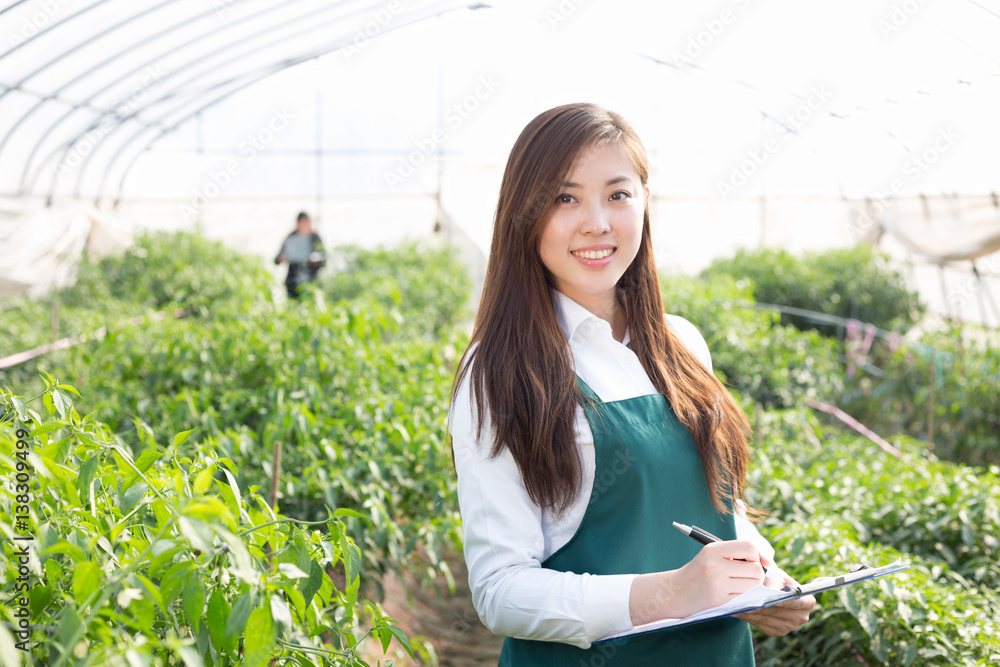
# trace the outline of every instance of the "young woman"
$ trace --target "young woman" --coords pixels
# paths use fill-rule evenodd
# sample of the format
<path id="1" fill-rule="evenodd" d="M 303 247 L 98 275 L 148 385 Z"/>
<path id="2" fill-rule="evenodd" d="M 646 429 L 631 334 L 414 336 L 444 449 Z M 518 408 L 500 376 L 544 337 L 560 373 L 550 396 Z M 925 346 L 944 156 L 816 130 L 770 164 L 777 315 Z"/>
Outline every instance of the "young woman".
<path id="1" fill-rule="evenodd" d="M 711 371 L 707 346 L 695 327 L 680 317 L 664 315 L 654 263 L 648 212 L 648 164 L 645 150 L 632 128 L 619 116 L 592 104 L 573 104 L 545 111 L 528 124 L 513 146 L 502 181 L 484 290 L 469 348 L 462 360 L 452 396 L 450 424 L 471 589 L 479 616 L 494 633 L 506 635 L 500 664 L 519 667 L 570 665 L 752 665 L 754 660 L 748 621 L 770 634 L 784 634 L 805 622 L 815 601 L 808 598 L 749 614 L 592 645 L 603 636 L 658 619 L 683 617 L 718 604 L 761 583 L 774 551 L 747 520 L 742 497 L 748 459 L 747 419 Z M 700 526 L 725 540 L 704 547 L 672 527 L 673 521 Z M 767 585 L 782 587 L 784 575 L 774 567 Z"/>

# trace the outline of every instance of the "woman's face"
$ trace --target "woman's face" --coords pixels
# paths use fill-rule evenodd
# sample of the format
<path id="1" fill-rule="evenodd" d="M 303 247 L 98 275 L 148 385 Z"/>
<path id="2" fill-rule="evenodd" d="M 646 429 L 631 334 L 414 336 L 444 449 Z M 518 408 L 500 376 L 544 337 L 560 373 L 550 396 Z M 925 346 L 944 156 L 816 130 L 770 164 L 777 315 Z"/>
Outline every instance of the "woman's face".
<path id="1" fill-rule="evenodd" d="M 557 289 L 596 314 L 607 310 L 614 302 L 616 285 L 637 254 L 640 244 L 644 213 L 649 193 L 625 152 L 616 144 L 610 143 L 583 149 L 577 157 L 559 191 L 555 205 L 544 221 L 539 244 L 539 254 Z"/>

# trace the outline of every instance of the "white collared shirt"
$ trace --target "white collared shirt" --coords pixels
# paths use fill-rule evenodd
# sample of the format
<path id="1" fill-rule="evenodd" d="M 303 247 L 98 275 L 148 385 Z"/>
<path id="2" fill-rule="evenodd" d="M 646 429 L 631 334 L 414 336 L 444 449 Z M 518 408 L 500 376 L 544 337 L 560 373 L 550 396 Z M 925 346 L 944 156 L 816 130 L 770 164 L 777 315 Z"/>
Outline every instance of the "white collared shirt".
<path id="1" fill-rule="evenodd" d="M 575 429 L 583 466 L 583 484 L 575 502 L 559 517 L 541 509 L 530 500 L 514 459 L 506 448 L 496 459 L 490 459 L 489 421 L 484 426 L 484 442 L 477 439 L 467 373 L 450 410 L 449 423 L 458 478 L 458 495 L 464 528 L 464 549 L 473 601 L 482 622 L 495 634 L 528 639 L 563 642 L 584 648 L 607 634 L 632 629 L 629 602 L 633 575 L 596 575 L 559 572 L 541 567 L 541 563 L 569 541 L 581 524 L 591 494 L 595 472 L 594 437 L 581 406 L 577 407 Z M 552 291 L 557 320 L 568 340 L 575 372 L 605 402 L 658 393 L 635 354 L 627 347 L 628 332 L 622 344 L 613 339 L 610 325 L 562 293 Z M 695 327 L 681 316 L 665 315 L 667 323 L 689 350 L 711 370 L 711 361 L 706 342 Z M 766 557 L 773 558 L 773 550 L 746 517 L 740 504 L 735 515 L 738 538 L 752 540 Z"/>

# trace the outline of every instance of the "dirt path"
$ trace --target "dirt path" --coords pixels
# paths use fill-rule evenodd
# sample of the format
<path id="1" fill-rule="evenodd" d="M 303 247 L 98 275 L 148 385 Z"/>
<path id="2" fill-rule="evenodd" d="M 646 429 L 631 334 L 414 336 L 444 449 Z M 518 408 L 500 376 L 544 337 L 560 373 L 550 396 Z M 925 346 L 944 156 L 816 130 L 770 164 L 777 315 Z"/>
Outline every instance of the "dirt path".
<path id="1" fill-rule="evenodd" d="M 382 580 L 385 596 L 382 605 L 388 615 L 397 620 L 408 637 L 422 636 L 432 646 L 441 667 L 497 667 L 502 639 L 494 636 L 481 623 L 472 605 L 464 560 L 460 554 L 448 558 L 447 562 L 454 575 L 456 591 L 450 595 L 442 577 L 439 585 L 440 593 L 433 589 L 422 589 L 416 576 L 408 577 L 404 585 L 395 574 L 388 574 Z M 431 665 L 432 661 L 412 660 L 403 651 L 390 651 L 389 656 L 383 656 L 380 647 L 366 654 L 372 666 L 390 656 L 396 665 Z"/>

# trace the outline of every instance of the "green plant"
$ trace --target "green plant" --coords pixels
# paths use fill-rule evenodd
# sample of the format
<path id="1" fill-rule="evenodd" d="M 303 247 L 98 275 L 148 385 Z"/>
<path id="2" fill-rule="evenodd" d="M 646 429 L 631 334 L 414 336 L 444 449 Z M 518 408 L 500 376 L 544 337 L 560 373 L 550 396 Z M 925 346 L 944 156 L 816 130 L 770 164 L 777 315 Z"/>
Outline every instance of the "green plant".
<path id="1" fill-rule="evenodd" d="M 60 300 L 66 307 L 89 309 L 100 303 L 115 302 L 132 304 L 142 310 L 183 309 L 189 317 L 248 315 L 268 306 L 273 280 L 260 258 L 233 250 L 218 241 L 211 241 L 195 232 L 153 232 L 140 235 L 124 253 L 81 263 L 75 285 L 62 291 Z"/>
<path id="2" fill-rule="evenodd" d="M 758 640 L 759 664 L 827 665 L 859 660 L 871 664 L 918 665 L 989 664 L 1000 658 L 1000 597 L 995 593 L 1000 581 L 1000 480 L 997 469 L 983 471 L 923 458 L 922 444 L 906 438 L 895 441 L 904 454 L 902 460 L 889 455 L 864 438 L 826 430 L 815 416 L 800 409 L 763 412 L 748 501 L 770 512 L 760 527 L 777 551 L 778 564 L 801 581 L 863 563 L 879 565 L 901 557 L 912 566 L 904 573 L 822 596 L 820 608 L 809 625 L 788 638 Z"/>
<path id="3" fill-rule="evenodd" d="M 344 529 L 343 517 L 358 514 L 341 508 L 320 523 L 328 532 L 308 529 L 303 523 L 273 512 L 252 487 L 245 496 L 235 481 L 236 465 L 207 446 L 193 446 L 189 431 L 178 433 L 165 448 L 146 427 L 138 430 L 143 447 L 134 453 L 98 422 L 77 413 L 71 399 L 76 390 L 45 375 L 45 394 L 28 401 L 3 390 L 0 426 L 0 464 L 5 480 L 23 475 L 25 489 L 4 487 L 0 500 L 4 512 L 0 527 L 7 535 L 26 534 L 33 536 L 31 557 L 20 560 L 3 551 L 1 615 L 17 629 L 21 608 L 30 609 L 31 629 L 27 645 L 50 665 L 260 665 L 273 658 L 299 665 L 365 665 L 356 653 L 360 640 L 371 635 L 386 647 L 394 638 L 413 653 L 405 636 L 375 605 L 358 597 L 361 553 Z M 0 631 L 1 654 L 11 656 L 12 634 Z M 27 595 L 17 585 L 19 578 L 32 582 Z M 335 586 L 331 574 L 343 580 L 342 590 Z M 23 513 L 16 523 L 6 519 Z"/>
<path id="4" fill-rule="evenodd" d="M 928 440 L 928 446 L 941 458 L 978 465 L 1000 464 L 1000 358 L 1000 350 L 994 343 L 997 333 L 979 331 L 968 325 L 926 334 L 917 341 L 905 342 L 897 347 L 882 361 L 878 376 L 863 374 L 850 384 L 839 402 L 846 410 L 876 430 L 903 433 Z"/>
<path id="5" fill-rule="evenodd" d="M 451 378 L 464 335 L 455 332 L 465 299 L 459 268 L 445 251 L 428 251 L 427 259 L 409 247 L 395 263 L 391 251 L 351 251 L 362 260 L 345 281 L 374 287 L 332 300 L 323 289 L 310 289 L 298 302 L 268 305 L 250 316 L 222 317 L 217 308 L 210 316 L 148 322 L 140 326 L 112 328 L 103 339 L 44 356 L 47 370 L 89 388 L 83 403 L 124 442 L 135 448 L 142 445 L 136 419 L 161 431 L 179 431 L 197 427 L 201 438 L 214 442 L 219 454 L 235 462 L 237 483 L 244 491 L 272 475 L 271 456 L 276 441 L 283 445 L 278 504 L 287 515 L 308 521 L 326 516 L 326 505 L 353 509 L 369 519 L 346 518 L 347 529 L 363 548 L 365 573 L 376 573 L 407 561 L 412 550 L 421 549 L 440 572 L 450 578 L 442 553 L 460 544 L 460 525 L 445 422 Z M 30 362 L 0 382 L 21 380 L 38 365 Z M 397 277 L 403 298 L 388 298 L 384 291 Z"/>
<path id="6" fill-rule="evenodd" d="M 739 284 L 727 275 L 701 281 L 680 275 L 662 278 L 663 300 L 668 311 L 688 318 L 698 327 L 705 338 L 712 356 L 713 368 L 731 388 L 752 398 L 766 407 L 785 407 L 795 405 L 805 398 L 833 401 L 843 389 L 843 372 L 839 362 L 835 341 L 829 340 L 812 331 L 802 331 L 781 324 L 774 313 L 742 307 L 753 302 L 748 286 Z"/>
<path id="7" fill-rule="evenodd" d="M 410 243 L 391 248 L 363 249 L 355 246 L 339 247 L 334 254 L 335 271 L 329 272 L 320 283 L 320 287 L 330 301 L 355 301 L 361 298 L 368 298 L 406 314 L 400 319 L 399 336 L 436 336 L 442 334 L 466 316 L 466 309 L 471 283 L 467 270 L 460 263 L 453 248 L 445 246 L 436 248 Z"/>
<path id="8" fill-rule="evenodd" d="M 916 293 L 909 290 L 903 277 L 889 266 L 885 257 L 877 254 L 871 246 L 863 244 L 852 248 L 805 254 L 799 257 L 782 250 L 739 250 L 733 258 L 715 260 L 702 274 L 703 278 L 726 275 L 751 281 L 754 299 L 758 302 L 799 308 L 861 321 L 891 330 L 906 330 L 918 320 L 924 309 Z M 782 322 L 794 325 L 801 329 L 814 328 L 827 335 L 837 334 L 837 327 L 820 323 L 798 315 L 782 315 Z"/>

